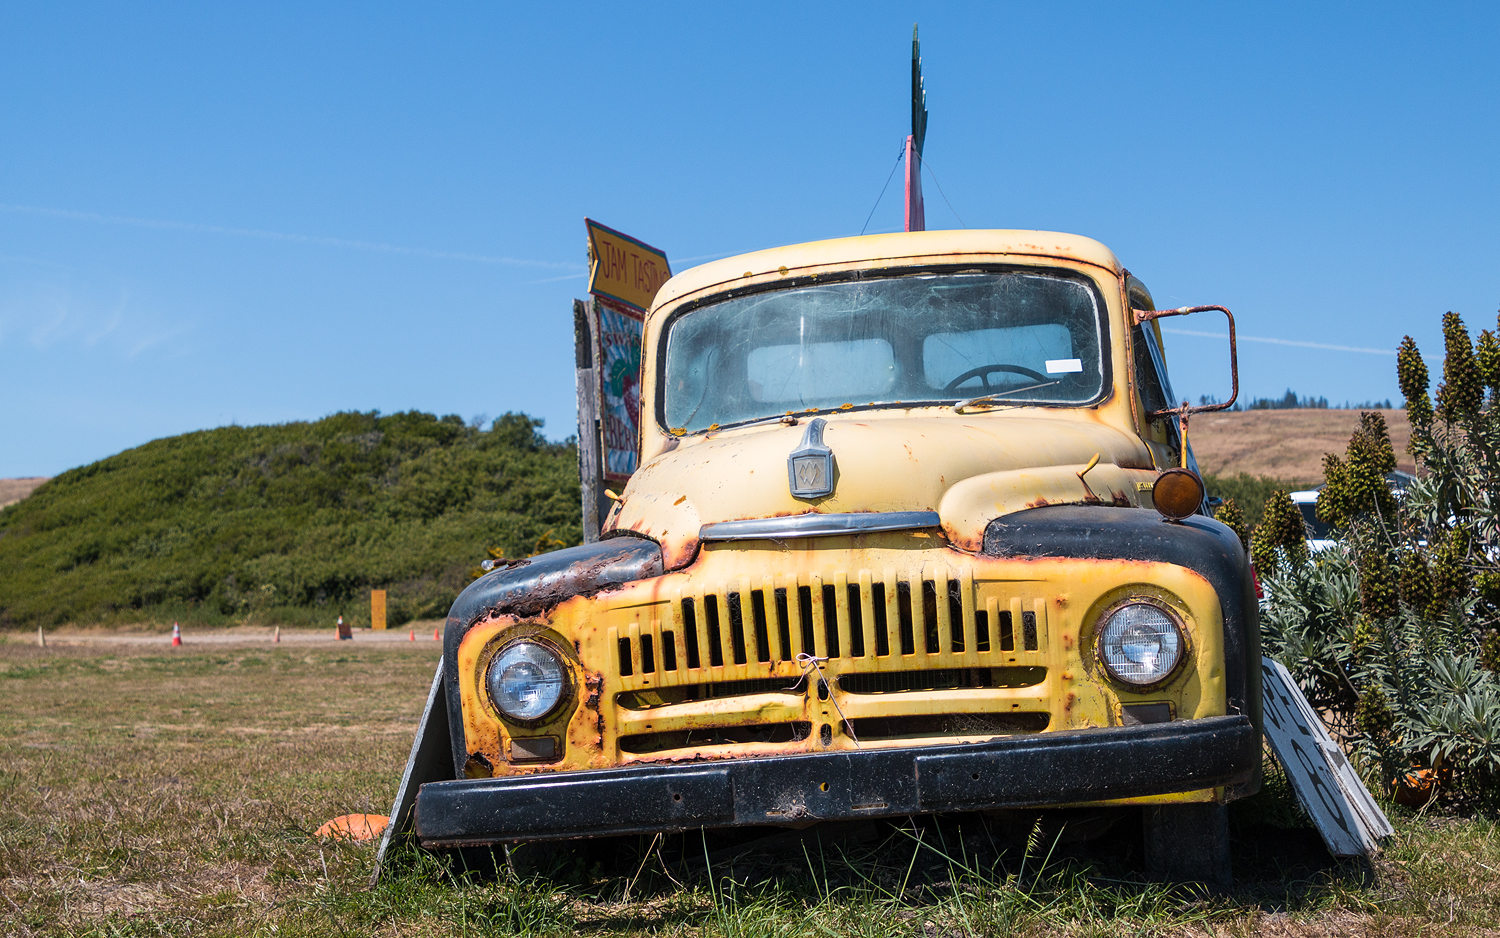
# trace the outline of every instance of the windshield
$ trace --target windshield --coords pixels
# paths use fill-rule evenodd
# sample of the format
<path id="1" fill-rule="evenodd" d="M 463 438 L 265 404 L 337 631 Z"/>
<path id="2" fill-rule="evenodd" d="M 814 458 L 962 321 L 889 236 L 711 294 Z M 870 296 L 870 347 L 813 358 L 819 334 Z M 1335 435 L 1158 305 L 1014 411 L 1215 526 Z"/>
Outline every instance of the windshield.
<path id="1" fill-rule="evenodd" d="M 674 432 L 691 432 L 784 414 L 863 407 L 947 403 L 992 394 L 1005 403 L 1090 404 L 1102 395 L 1101 306 L 1088 279 L 1059 272 L 1015 271 L 927 274 L 811 285 L 754 294 L 704 306 L 681 315 L 669 323 L 663 371 L 663 419 Z"/>

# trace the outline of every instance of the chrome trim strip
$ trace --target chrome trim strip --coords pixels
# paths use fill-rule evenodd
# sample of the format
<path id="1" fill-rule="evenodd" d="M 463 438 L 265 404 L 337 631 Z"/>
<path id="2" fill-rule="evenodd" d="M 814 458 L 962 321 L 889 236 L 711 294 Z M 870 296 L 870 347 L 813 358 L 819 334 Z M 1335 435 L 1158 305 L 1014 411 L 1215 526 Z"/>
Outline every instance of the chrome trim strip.
<path id="1" fill-rule="evenodd" d="M 794 516 L 710 523 L 700 526 L 699 538 L 705 541 L 717 541 L 814 537 L 938 527 L 942 523 L 936 511 L 898 511 L 896 512 L 812 513 Z"/>

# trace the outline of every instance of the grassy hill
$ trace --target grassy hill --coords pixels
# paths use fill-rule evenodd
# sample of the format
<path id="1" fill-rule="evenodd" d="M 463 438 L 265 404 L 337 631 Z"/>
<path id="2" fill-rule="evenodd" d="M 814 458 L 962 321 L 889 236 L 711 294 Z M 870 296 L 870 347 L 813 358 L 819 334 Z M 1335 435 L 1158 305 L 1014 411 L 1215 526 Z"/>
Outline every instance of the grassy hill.
<path id="1" fill-rule="evenodd" d="M 390 621 L 442 615 L 490 545 L 513 557 L 581 540 L 575 446 L 549 443 L 537 432 L 540 422 L 515 413 L 500 418 L 487 430 L 469 427 L 459 417 L 409 413 L 340 413 L 312 423 L 220 428 L 159 440 L 60 475 L 0 513 L 0 625 L 10 627 L 112 621 L 266 622 L 328 624 L 340 613 L 357 624 L 368 620 L 368 588 L 387 588 Z"/>

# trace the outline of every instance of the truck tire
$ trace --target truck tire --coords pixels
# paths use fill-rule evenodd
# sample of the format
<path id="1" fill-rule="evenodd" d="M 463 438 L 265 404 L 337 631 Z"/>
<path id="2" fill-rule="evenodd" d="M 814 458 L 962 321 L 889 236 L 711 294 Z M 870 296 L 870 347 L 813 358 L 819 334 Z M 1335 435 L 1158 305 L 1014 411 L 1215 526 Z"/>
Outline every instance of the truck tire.
<path id="1" fill-rule="evenodd" d="M 1143 808 L 1143 822 L 1146 868 L 1152 878 L 1165 882 L 1200 883 L 1216 889 L 1226 890 L 1232 887 L 1233 881 L 1229 850 L 1229 838 L 1226 805 L 1208 803 L 1153 806 Z"/>

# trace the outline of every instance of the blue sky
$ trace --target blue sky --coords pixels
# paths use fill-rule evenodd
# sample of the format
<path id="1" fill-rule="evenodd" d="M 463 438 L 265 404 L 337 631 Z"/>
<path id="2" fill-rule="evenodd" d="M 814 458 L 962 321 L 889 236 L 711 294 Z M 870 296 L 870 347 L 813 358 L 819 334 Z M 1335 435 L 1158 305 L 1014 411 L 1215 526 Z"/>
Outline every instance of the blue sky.
<path id="1" fill-rule="evenodd" d="M 1500 299 L 1500 74 L 1493 45 L 1497 6 L 1108 4 L 432 5 L 57 4 L 0 8 L 0 476 L 49 475 L 159 437 L 216 425 L 312 419 L 343 409 L 541 416 L 554 439 L 574 430 L 570 299 L 584 292 L 585 214 L 665 249 L 679 270 L 707 257 L 860 232 L 907 133 L 909 29 L 920 21 L 931 114 L 927 142 L 929 227 L 1022 227 L 1082 232 L 1108 243 L 1164 304 L 1228 304 L 1246 337 L 1388 351 L 1410 332 L 1430 356 L 1440 351 L 1439 316 L 1452 308 L 1477 329 L 1494 326 Z M 1240 345 L 1243 393 L 1276 396 L 1288 388 L 1334 401 L 1397 398 L 1393 355 L 1248 341 Z M 1226 393 L 1223 342 L 1179 333 L 1168 340 L 1179 393 Z M 900 226 L 899 177 L 875 210 L 871 231 Z M 1213 322 L 1177 321 L 1183 329 L 1214 331 Z"/>

